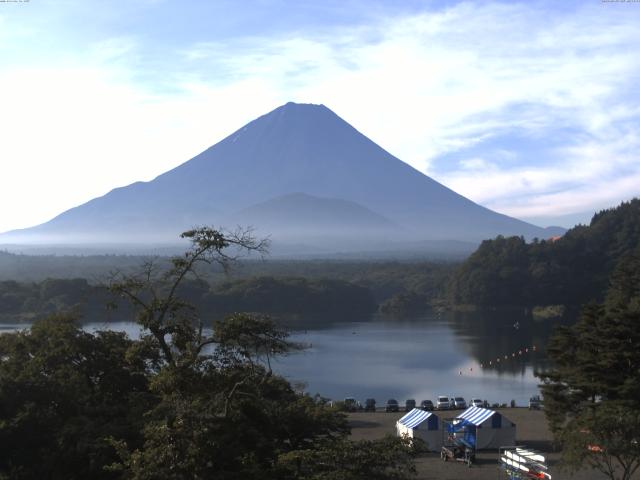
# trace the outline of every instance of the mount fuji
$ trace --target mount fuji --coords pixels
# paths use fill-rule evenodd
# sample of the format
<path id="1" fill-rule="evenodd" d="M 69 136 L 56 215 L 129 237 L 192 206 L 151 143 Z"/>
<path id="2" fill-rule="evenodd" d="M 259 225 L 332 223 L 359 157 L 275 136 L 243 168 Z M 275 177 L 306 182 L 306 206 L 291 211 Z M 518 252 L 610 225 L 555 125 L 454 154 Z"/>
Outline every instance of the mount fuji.
<path id="1" fill-rule="evenodd" d="M 323 105 L 288 103 L 256 119 L 190 160 L 148 182 L 139 182 L 113 190 L 107 194 L 64 212 L 46 223 L 26 229 L 8 232 L 0 236 L 0 243 L 115 244 L 172 243 L 179 233 L 196 225 L 235 226 L 253 226 L 258 236 L 270 235 L 275 245 L 294 244 L 310 251 L 371 251 L 388 249 L 401 250 L 403 245 L 442 245 L 448 242 L 477 242 L 501 234 L 546 238 L 563 232 L 558 227 L 544 229 L 483 207 L 451 190 L 390 154 Z"/>

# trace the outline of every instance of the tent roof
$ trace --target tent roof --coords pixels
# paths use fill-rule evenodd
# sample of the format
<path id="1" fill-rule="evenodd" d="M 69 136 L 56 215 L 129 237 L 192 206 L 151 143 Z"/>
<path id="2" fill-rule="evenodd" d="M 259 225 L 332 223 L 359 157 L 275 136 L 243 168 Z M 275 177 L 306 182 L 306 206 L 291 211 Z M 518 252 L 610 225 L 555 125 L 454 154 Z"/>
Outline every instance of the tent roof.
<path id="1" fill-rule="evenodd" d="M 404 425 L 409 428 L 414 428 L 416 427 L 428 419 L 434 413 L 415 408 L 406 414 L 398 420 L 399 423 Z"/>
<path id="2" fill-rule="evenodd" d="M 455 418 L 465 420 L 470 423 L 474 425 L 480 425 L 497 412 L 495 411 L 474 406 L 468 408 L 457 417 Z"/>

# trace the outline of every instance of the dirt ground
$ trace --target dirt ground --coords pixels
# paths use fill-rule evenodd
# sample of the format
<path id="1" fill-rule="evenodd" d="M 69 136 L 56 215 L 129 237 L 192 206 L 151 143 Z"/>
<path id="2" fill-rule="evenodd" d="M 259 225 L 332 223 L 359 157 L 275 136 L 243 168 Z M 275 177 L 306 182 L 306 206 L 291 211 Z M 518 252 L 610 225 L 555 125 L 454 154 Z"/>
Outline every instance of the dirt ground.
<path id="1" fill-rule="evenodd" d="M 560 453 L 553 450 L 550 433 L 543 411 L 531 411 L 525 408 L 498 409 L 504 416 L 516 424 L 516 440 L 518 445 L 523 445 L 544 452 L 553 480 L 600 480 L 608 478 L 597 472 L 587 470 L 572 474 L 559 468 Z M 498 467 L 498 451 L 481 451 L 476 455 L 477 463 L 470 468 L 461 463 L 441 461 L 439 453 L 430 453 L 421 455 L 416 462 L 419 480 L 460 480 L 464 479 L 483 480 L 503 480 L 507 478 Z M 355 440 L 381 438 L 388 434 L 395 434 L 395 423 L 406 412 L 394 413 L 359 413 L 349 413 L 349 420 L 352 431 L 351 438 Z M 462 411 L 451 410 L 444 412 L 435 412 L 442 418 L 453 418 Z"/>

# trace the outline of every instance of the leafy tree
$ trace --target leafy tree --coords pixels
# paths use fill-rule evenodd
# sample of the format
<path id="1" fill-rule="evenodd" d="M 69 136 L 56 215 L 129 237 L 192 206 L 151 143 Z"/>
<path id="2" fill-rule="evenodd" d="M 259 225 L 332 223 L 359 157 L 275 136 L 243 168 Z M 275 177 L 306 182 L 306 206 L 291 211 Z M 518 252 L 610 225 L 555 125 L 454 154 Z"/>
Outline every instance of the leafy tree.
<path id="1" fill-rule="evenodd" d="M 368 289 L 340 280 L 294 278 L 290 277 L 276 278 L 268 276 L 261 276 L 230 282 L 225 282 L 217 286 L 206 298 L 205 304 L 213 311 L 230 312 L 241 310 L 256 311 L 266 313 L 309 312 L 318 313 L 369 314 L 376 310 L 376 305 Z"/>
<path id="2" fill-rule="evenodd" d="M 348 429 L 344 415 L 294 391 L 287 381 L 273 373 L 270 359 L 300 347 L 287 340 L 288 334 L 267 317 L 238 313 L 213 323 L 211 331 L 206 330 L 198 312 L 177 296 L 182 283 L 196 272 L 196 264 L 216 262 L 226 268 L 230 259 L 222 251 L 232 244 L 247 250 L 261 250 L 264 245 L 249 236 L 235 236 L 232 242 L 217 232 L 204 228 L 182 234 L 192 240 L 192 247 L 184 256 L 172 259 L 173 268 L 157 276 L 151 264 L 146 265 L 142 276 L 121 278 L 110 285 L 113 291 L 131 300 L 137 311 L 137 320 L 149 333 L 143 334 L 141 342 L 156 348 L 160 353 L 161 360 L 150 383 L 150 390 L 160 398 L 158 405 L 147 413 L 143 445 L 135 450 L 117 438 L 112 442 L 119 452 L 120 460 L 111 466 L 111 470 L 121 472 L 125 479 L 185 479 L 190 478 L 253 479 L 282 478 L 283 470 L 278 462 L 280 456 L 295 452 L 312 452 L 336 441 L 344 443 Z M 389 457 L 380 457 L 368 470 L 387 469 Z M 407 467 L 408 456 L 392 460 L 397 469 Z"/>
<path id="3" fill-rule="evenodd" d="M 380 306 L 380 311 L 384 313 L 390 313 L 401 317 L 409 315 L 422 313 L 428 309 L 428 299 L 423 295 L 418 294 L 411 292 L 406 293 L 400 293 L 395 295 L 389 299 Z"/>
<path id="4" fill-rule="evenodd" d="M 403 478 L 412 472 L 412 451 L 400 440 L 387 439 L 381 442 L 350 443 L 346 436 L 349 431 L 344 414 L 294 390 L 288 381 L 271 371 L 271 359 L 300 347 L 288 340 L 288 333 L 264 315 L 234 314 L 205 328 L 205 319 L 179 293 L 198 290 L 197 265 L 217 263 L 227 268 L 234 258 L 225 250 L 234 246 L 251 251 L 263 251 L 265 245 L 245 232 L 229 235 L 204 227 L 183 233 L 193 244 L 184 256 L 172 258 L 170 270 L 159 269 L 149 261 L 137 275 L 115 275 L 110 290 L 131 302 L 143 331 L 139 340 L 130 340 L 123 333 L 107 332 L 88 333 L 80 329 L 72 318 L 57 315 L 35 324 L 30 331 L 0 335 L 0 478 L 192 479 L 197 478 L 238 479 L 320 478 Z M 295 459 L 300 468 L 293 468 L 287 459 Z M 65 284 L 52 284 L 57 292 Z M 325 461 L 339 452 L 331 464 Z M 309 477 L 316 468 L 320 476 Z"/>
<path id="5" fill-rule="evenodd" d="M 338 441 L 326 442 L 314 449 L 298 450 L 281 455 L 279 459 L 280 474 L 282 479 L 318 480 L 399 480 L 408 478 L 416 474 L 415 466 L 412 461 L 419 449 L 413 447 L 409 439 L 387 436 L 379 441 L 366 441 L 352 442 L 345 439 Z"/>
<path id="6" fill-rule="evenodd" d="M 605 304 L 608 310 L 613 311 L 617 310 L 622 311 L 627 310 L 633 312 L 640 311 L 640 245 L 635 253 L 625 255 L 621 258 L 616 269 L 613 273 L 610 280 L 610 286 L 605 300 Z"/>
<path id="7" fill-rule="evenodd" d="M 555 368 L 538 375 L 544 380 L 541 388 L 545 398 L 545 412 L 556 439 L 563 444 L 564 461 L 572 468 L 587 464 L 602 472 L 612 479 L 628 480 L 640 466 L 640 363 L 640 313 L 637 294 L 640 287 L 637 271 L 629 265 L 639 265 L 637 257 L 625 257 L 612 276 L 612 283 L 604 305 L 592 305 L 585 308 L 578 322 L 574 326 L 560 328 L 550 343 L 548 352 Z"/>
<path id="8" fill-rule="evenodd" d="M 123 333 L 107 331 L 89 334 L 79 328 L 74 318 L 67 316 L 54 316 L 33 325 L 31 329 L 17 333 L 0 335 L 0 464 L 0 477 L 16 479 L 49 478 L 53 479 L 114 478 L 101 467 L 116 460 L 115 453 L 106 440 L 110 435 L 125 439 L 133 446 L 141 445 L 142 439 L 143 414 L 156 402 L 148 391 L 145 363 L 139 357 L 128 355 L 133 343 Z"/>
<path id="9" fill-rule="evenodd" d="M 566 429 L 563 437 L 564 441 L 563 455 L 565 459 L 570 459 L 576 465 L 587 465 L 601 472 L 611 479 L 630 480 L 640 465 L 640 411 L 636 408 L 632 408 L 624 402 L 614 401 L 605 401 L 600 405 L 574 418 L 571 423 L 571 428 Z"/>
<path id="10" fill-rule="evenodd" d="M 190 366 L 197 360 L 204 347 L 215 342 L 212 337 L 206 338 L 203 334 L 203 321 L 197 314 L 194 307 L 179 296 L 179 289 L 190 276 L 197 276 L 197 267 L 203 264 L 217 264 L 226 270 L 237 257 L 224 251 L 230 247 L 250 252 L 266 253 L 267 241 L 260 241 L 251 236 L 250 231 L 239 231 L 226 235 L 214 229 L 204 227 L 185 232 L 180 236 L 191 241 L 191 248 L 182 256 L 176 256 L 171 259 L 171 268 L 165 271 L 159 271 L 153 260 L 145 263 L 140 274 L 134 275 L 115 274 L 109 287 L 112 292 L 130 301 L 136 311 L 136 320 L 144 329 L 143 340 L 158 347 L 166 364 L 175 367 L 183 365 Z"/>

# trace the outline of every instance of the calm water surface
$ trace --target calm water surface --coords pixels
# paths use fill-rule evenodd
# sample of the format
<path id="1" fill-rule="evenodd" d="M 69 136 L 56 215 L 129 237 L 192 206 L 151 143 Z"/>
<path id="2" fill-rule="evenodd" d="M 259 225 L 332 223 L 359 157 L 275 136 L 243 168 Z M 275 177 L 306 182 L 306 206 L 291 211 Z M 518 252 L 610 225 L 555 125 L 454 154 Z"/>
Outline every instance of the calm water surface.
<path id="1" fill-rule="evenodd" d="M 408 398 L 435 400 L 438 395 L 461 396 L 467 399 L 478 397 L 494 402 L 506 403 L 513 399 L 519 404 L 526 403 L 531 395 L 538 393 L 538 381 L 533 374 L 534 370 L 544 368 L 546 364 L 543 353 L 551 329 L 549 325 L 538 324 L 519 316 L 501 314 L 485 315 L 475 313 L 466 315 L 428 316 L 403 320 L 379 316 L 368 321 L 334 324 L 330 328 L 296 333 L 292 339 L 310 344 L 308 349 L 279 360 L 276 368 L 291 381 L 303 381 L 307 383 L 307 391 L 336 399 L 353 396 L 361 400 L 372 396 L 381 404 L 391 397 L 403 401 Z"/>
<path id="2" fill-rule="evenodd" d="M 380 405 L 392 397 L 402 402 L 407 398 L 436 400 L 437 395 L 462 396 L 467 399 L 478 397 L 493 402 L 507 403 L 514 399 L 519 404 L 525 404 L 531 395 L 538 393 L 538 381 L 533 374 L 534 370 L 545 368 L 544 349 L 553 326 L 548 322 L 535 322 L 521 313 L 475 313 L 462 314 L 430 315 L 401 320 L 383 316 L 376 316 L 358 321 L 343 321 L 332 323 L 314 321 L 308 322 L 306 330 L 294 330 L 292 340 L 307 344 L 310 348 L 277 360 L 273 365 L 275 370 L 293 382 L 304 382 L 308 392 L 335 399 L 352 396 L 362 401 L 366 398 L 375 397 Z M 139 327 L 131 322 L 87 323 L 85 328 L 90 331 L 109 328 L 128 332 L 131 337 L 138 337 Z M 0 332 L 24 328 L 24 325 L 2 325 Z"/>

